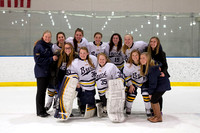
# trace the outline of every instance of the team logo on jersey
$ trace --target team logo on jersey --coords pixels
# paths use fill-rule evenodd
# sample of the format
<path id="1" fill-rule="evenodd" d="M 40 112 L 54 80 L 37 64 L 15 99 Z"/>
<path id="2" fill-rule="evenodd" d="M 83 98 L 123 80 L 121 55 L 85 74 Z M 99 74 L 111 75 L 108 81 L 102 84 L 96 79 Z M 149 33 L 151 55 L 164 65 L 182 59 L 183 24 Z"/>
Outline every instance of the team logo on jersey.
<path id="1" fill-rule="evenodd" d="M 109 56 L 112 57 L 117 57 L 121 56 L 121 52 L 110 52 Z"/>
<path id="2" fill-rule="evenodd" d="M 96 80 L 98 80 L 102 78 L 106 78 L 107 77 L 106 70 L 104 73 L 98 74 L 96 76 Z"/>
<path id="3" fill-rule="evenodd" d="M 95 69 L 91 67 L 85 68 L 86 67 L 82 67 L 80 68 L 81 72 L 82 77 L 83 76 L 88 74 Z"/>
<path id="4" fill-rule="evenodd" d="M 135 71 L 132 75 L 133 79 L 140 79 L 142 76 L 136 72 Z"/>
<path id="5" fill-rule="evenodd" d="M 92 50 L 91 55 L 94 55 L 95 57 L 95 51 L 93 51 Z"/>

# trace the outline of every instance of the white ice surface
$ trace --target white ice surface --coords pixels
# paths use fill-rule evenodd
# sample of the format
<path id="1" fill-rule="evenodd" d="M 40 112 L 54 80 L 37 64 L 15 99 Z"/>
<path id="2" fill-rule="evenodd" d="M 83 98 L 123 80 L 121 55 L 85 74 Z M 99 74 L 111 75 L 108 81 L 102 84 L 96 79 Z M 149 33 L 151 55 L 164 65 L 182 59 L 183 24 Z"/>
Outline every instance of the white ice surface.
<path id="1" fill-rule="evenodd" d="M 110 132 L 115 133 L 135 132 L 140 133 L 200 133 L 200 87 L 173 87 L 171 91 L 166 92 L 163 97 L 164 98 L 163 117 L 163 123 L 151 123 L 146 120 L 144 109 L 144 104 L 141 95 L 139 90 L 138 95 L 133 105 L 132 109 L 132 113 L 130 116 L 126 117 L 126 121 L 122 123 L 113 123 L 107 118 L 98 118 L 96 117 L 88 119 L 74 118 L 69 118 L 68 121 L 64 122 L 59 121 L 53 117 L 53 111 L 54 110 L 50 109 L 51 116 L 47 118 L 41 118 L 36 116 L 35 99 L 36 91 L 36 87 L 0 87 L 0 133 L 40 133 L 44 132 L 46 133 L 73 132 L 77 132 L 81 133 L 85 132 L 104 133 Z M 76 101 L 74 104 L 74 108 L 77 108 Z"/>

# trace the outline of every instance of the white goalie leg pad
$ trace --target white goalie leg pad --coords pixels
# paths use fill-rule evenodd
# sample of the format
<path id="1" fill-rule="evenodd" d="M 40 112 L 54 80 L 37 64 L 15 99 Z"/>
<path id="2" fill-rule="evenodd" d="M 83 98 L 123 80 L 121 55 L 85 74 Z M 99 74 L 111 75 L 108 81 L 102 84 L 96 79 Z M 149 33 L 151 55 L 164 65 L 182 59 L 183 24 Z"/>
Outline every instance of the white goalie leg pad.
<path id="1" fill-rule="evenodd" d="M 61 111 L 60 113 L 62 117 L 61 119 L 68 119 L 70 117 L 72 110 L 73 106 L 73 102 L 77 95 L 76 87 L 78 83 L 78 79 L 74 78 L 67 77 L 65 81 L 65 82 L 64 86 L 65 85 L 62 91 L 63 91 L 61 96 L 59 97 L 61 98 L 60 101 L 60 107 Z"/>
<path id="2" fill-rule="evenodd" d="M 125 99 L 125 88 L 123 84 L 123 81 L 119 79 L 115 79 L 113 80 L 109 80 L 108 85 L 108 89 L 106 93 L 107 101 L 107 111 L 109 119 L 113 122 L 123 122 L 125 119 L 124 112 L 123 114 Z"/>
<path id="3" fill-rule="evenodd" d="M 89 107 L 87 103 L 86 106 L 84 118 L 90 118 L 94 116 L 95 114 L 96 108 L 94 107 Z"/>
<path id="4" fill-rule="evenodd" d="M 103 113 L 102 102 L 100 102 L 96 104 L 97 110 L 97 117 L 101 118 L 102 116 L 103 118 Z"/>

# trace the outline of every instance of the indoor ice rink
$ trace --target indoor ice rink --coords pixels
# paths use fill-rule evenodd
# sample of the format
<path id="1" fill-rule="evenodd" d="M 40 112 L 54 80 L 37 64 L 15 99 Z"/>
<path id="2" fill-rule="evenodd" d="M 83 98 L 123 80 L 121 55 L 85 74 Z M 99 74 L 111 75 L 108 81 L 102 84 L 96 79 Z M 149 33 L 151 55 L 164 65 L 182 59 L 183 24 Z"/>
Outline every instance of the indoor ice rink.
<path id="1" fill-rule="evenodd" d="M 23 133 L 27 132 L 31 133 L 40 132 L 51 132 L 49 133 L 58 132 L 86 132 L 91 131 L 99 133 L 104 132 L 129 132 L 131 131 L 145 133 L 147 132 L 152 133 L 198 133 L 200 128 L 200 103 L 199 105 L 200 97 L 199 98 L 200 91 L 200 87 L 172 87 L 172 90 L 170 92 L 166 92 L 163 97 L 164 98 L 163 117 L 163 122 L 159 123 L 150 123 L 147 119 L 144 109 L 144 104 L 141 95 L 138 95 L 133 105 L 132 110 L 132 114 L 127 117 L 123 123 L 113 123 L 107 118 L 101 118 L 95 117 L 87 119 L 70 117 L 67 121 L 62 121 L 58 120 L 53 117 L 53 109 L 51 108 L 49 112 L 51 116 L 47 118 L 36 117 L 35 99 L 36 91 L 36 87 L 0 87 L 1 100 L 0 121 L 0 129 L 1 133 Z M 74 108 L 77 108 L 76 100 L 75 99 Z"/>
<path id="2" fill-rule="evenodd" d="M 61 0 L 57 1 L 51 0 L 46 1 L 44 0 L 0 0 L 0 82 L 0 133 L 30 133 L 43 132 L 47 133 L 64 132 L 113 132 L 168 133 L 199 133 L 200 127 L 200 68 L 200 14 L 200 0 L 167 0 L 124 0 L 113 0 L 109 1 L 105 0 L 84 0 L 80 1 L 76 0 Z M 113 33 L 120 33 L 123 39 L 125 34 L 130 34 L 134 37 L 134 41 L 138 41 L 142 40 L 148 43 L 151 36 L 158 36 L 161 41 L 162 48 L 166 52 L 168 67 L 168 71 L 171 75 L 170 80 L 172 89 L 163 95 L 163 122 L 155 123 L 148 122 L 145 112 L 143 99 L 140 93 L 140 89 L 138 89 L 138 95 L 133 103 L 131 115 L 126 116 L 125 122 L 119 123 L 112 123 L 108 117 L 100 118 L 96 116 L 88 119 L 71 117 L 66 121 L 62 121 L 54 118 L 54 111 L 52 107 L 48 112 L 50 116 L 46 118 L 41 118 L 36 115 L 36 80 L 34 74 L 33 46 L 35 41 L 41 38 L 44 31 L 49 29 L 52 33 L 52 42 L 56 43 L 56 32 L 63 31 L 67 37 L 73 36 L 76 28 L 81 28 L 84 32 L 84 36 L 90 42 L 92 42 L 94 33 L 98 31 L 103 34 L 102 42 L 108 42 Z M 77 110 L 77 99 L 74 100 L 73 108 Z"/>

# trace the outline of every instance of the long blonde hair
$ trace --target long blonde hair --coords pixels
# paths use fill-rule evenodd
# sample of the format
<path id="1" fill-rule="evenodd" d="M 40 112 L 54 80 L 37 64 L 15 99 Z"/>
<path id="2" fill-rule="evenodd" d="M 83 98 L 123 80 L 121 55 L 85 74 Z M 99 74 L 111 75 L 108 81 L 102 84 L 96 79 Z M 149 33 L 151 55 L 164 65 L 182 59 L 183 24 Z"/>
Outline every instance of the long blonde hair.
<path id="1" fill-rule="evenodd" d="M 149 41 L 148 49 L 147 50 L 150 54 L 151 56 L 152 50 L 152 49 L 150 45 L 151 39 L 155 39 L 157 40 L 157 45 L 155 49 L 156 50 L 156 54 L 160 53 L 159 52 L 160 45 L 160 41 L 158 37 L 155 36 L 151 37 L 151 38 Z"/>
<path id="2" fill-rule="evenodd" d="M 132 55 L 134 52 L 138 54 L 139 56 L 139 60 L 140 58 L 140 54 L 139 50 L 135 49 L 130 53 L 130 56 L 127 62 L 128 63 L 130 64 L 130 68 L 134 62 L 137 66 L 138 65 L 140 64 L 140 60 L 137 65 L 132 58 Z"/>
<path id="3" fill-rule="evenodd" d="M 60 54 L 57 67 L 58 67 L 59 69 L 62 64 L 62 62 L 67 62 L 66 67 L 70 66 L 75 57 L 75 53 L 73 47 L 74 46 L 70 43 L 68 42 L 66 43 L 65 43 L 60 52 Z M 69 45 L 71 49 L 71 52 L 68 57 L 69 57 L 68 63 L 66 60 L 67 54 L 65 52 L 65 45 Z"/>
<path id="4" fill-rule="evenodd" d="M 36 45 L 39 40 L 43 40 L 43 36 L 47 33 L 50 33 L 52 35 L 51 31 L 47 30 L 45 31 L 44 31 L 42 36 L 41 39 L 38 40 L 34 42 L 34 47 Z"/>
<path id="5" fill-rule="evenodd" d="M 95 68 L 94 64 L 92 62 L 91 58 L 89 58 L 89 51 L 88 51 L 87 47 L 81 47 L 79 51 L 79 53 L 81 49 L 86 51 L 88 54 L 88 56 L 86 58 L 88 61 L 89 65 L 93 67 L 94 68 Z"/>
<path id="6" fill-rule="evenodd" d="M 149 67 L 157 65 L 156 63 L 155 65 L 155 61 L 151 58 L 151 56 L 148 52 L 144 52 L 139 56 L 142 57 L 140 56 L 145 55 L 147 57 L 147 61 L 146 65 L 142 65 L 141 63 L 140 75 L 145 76 L 147 75 L 149 71 Z M 146 66 L 145 70 L 144 71 L 144 66 Z"/>
<path id="7" fill-rule="evenodd" d="M 128 48 L 128 47 L 125 43 L 122 48 L 122 51 L 125 55 L 125 53 Z M 132 39 L 133 41 L 133 36 L 131 34 L 127 34 L 124 36 L 130 36 Z"/>

